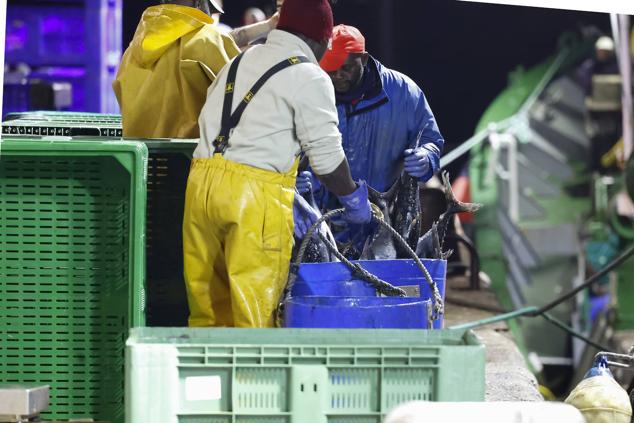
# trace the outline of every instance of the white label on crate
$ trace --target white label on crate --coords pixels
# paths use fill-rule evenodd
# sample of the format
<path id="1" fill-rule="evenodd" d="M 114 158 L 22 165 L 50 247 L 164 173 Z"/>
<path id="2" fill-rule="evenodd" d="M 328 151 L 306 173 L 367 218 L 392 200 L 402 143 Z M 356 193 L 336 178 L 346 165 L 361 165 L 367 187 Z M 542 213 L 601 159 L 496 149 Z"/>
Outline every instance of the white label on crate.
<path id="1" fill-rule="evenodd" d="M 195 401 L 218 400 L 222 398 L 221 380 L 221 376 L 202 376 L 198 377 L 185 377 L 185 395 L 187 401 Z"/>

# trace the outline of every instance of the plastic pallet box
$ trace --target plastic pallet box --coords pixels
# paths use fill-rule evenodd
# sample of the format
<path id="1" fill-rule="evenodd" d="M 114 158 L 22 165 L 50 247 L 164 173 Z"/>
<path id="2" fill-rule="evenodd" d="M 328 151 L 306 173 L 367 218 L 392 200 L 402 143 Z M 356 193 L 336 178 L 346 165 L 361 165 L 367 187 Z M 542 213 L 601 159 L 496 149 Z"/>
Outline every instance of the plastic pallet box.
<path id="1" fill-rule="evenodd" d="M 226 329 L 136 328 L 131 330 L 126 349 L 126 422 L 185 423 L 379 423 L 386 413 L 398 404 L 412 400 L 443 401 L 484 401 L 485 350 L 472 332 L 443 330 L 303 329 Z"/>
<path id="2" fill-rule="evenodd" d="M 0 364 L 0 382 L 26 384 L 33 383 L 51 385 L 50 407 L 43 418 L 64 420 L 86 417 L 120 423 L 124 421 L 124 349 L 129 327 L 143 325 L 144 238 L 147 149 L 143 143 L 122 141 L 61 141 L 53 139 L 19 140 L 8 138 L 0 142 Z"/>

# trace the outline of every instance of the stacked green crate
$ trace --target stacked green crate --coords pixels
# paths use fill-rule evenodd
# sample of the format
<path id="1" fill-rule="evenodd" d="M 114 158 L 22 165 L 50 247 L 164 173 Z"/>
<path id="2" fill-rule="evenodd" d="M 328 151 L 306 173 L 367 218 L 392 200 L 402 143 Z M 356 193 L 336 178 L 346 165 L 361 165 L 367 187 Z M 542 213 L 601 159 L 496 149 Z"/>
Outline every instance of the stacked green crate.
<path id="1" fill-rule="evenodd" d="M 25 112 L 8 114 L 2 124 L 2 135 L 7 136 L 63 136 L 76 137 L 80 136 L 95 137 L 122 137 L 121 115 L 89 113 L 63 112 Z"/>
<path id="2" fill-rule="evenodd" d="M 188 311 L 183 274 L 182 243 L 182 223 L 185 192 L 191 157 L 196 144 L 195 140 L 164 140 L 144 140 L 149 151 L 148 163 L 146 265 L 146 284 L 147 290 L 146 323 L 150 326 L 187 326 Z M 41 135 L 80 136 L 88 136 L 95 139 L 122 137 L 121 116 L 95 113 L 55 112 L 44 112 L 9 113 L 3 123 L 3 134 L 24 137 L 36 137 Z"/>
<path id="3" fill-rule="evenodd" d="M 147 260 L 146 265 L 147 309 L 147 326 L 187 326 L 188 310 L 183 270 L 182 229 L 186 186 L 192 154 L 197 142 L 192 140 L 144 140 L 149 150 L 147 200 L 147 243 L 146 248 Z"/>
<path id="4" fill-rule="evenodd" d="M 138 328 L 132 330 L 126 346 L 126 422 L 178 423 L 379 423 L 392 408 L 406 401 L 484 401 L 485 348 L 471 332 L 443 330 L 436 331 L 402 330 L 240 329 L 184 329 Z"/>
<path id="5" fill-rule="evenodd" d="M 120 423 L 124 417 L 124 345 L 130 327 L 144 325 L 144 279 L 146 172 L 147 150 L 143 143 L 122 141 L 58 141 L 47 139 L 20 139 L 4 138 L 0 144 L 0 307 L 0 382 L 49 384 L 51 388 L 51 402 L 45 418 L 62 420 L 85 417 Z"/>

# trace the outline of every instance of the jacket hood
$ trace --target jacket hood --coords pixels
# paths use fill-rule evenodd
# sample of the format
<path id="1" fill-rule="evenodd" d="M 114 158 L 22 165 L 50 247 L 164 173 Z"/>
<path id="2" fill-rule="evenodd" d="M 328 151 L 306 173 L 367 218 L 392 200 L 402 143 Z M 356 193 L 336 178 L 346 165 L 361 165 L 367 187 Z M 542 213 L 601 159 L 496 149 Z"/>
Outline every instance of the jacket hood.
<path id="1" fill-rule="evenodd" d="M 200 10 L 189 7 L 169 4 L 148 7 L 143 14 L 130 46 L 133 55 L 142 65 L 147 66 L 151 65 L 158 60 L 171 45 L 185 35 L 205 25 L 214 23 L 212 18 Z"/>

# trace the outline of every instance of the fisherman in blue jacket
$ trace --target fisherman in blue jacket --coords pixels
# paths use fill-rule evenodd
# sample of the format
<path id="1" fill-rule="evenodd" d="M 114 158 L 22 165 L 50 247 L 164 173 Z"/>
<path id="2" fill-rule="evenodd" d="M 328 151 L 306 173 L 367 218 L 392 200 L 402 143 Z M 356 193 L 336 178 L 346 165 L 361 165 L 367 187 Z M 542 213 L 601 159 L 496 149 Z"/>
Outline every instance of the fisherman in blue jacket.
<path id="1" fill-rule="evenodd" d="M 330 47 L 320 62 L 321 67 L 328 73 L 334 85 L 342 143 L 348 160 L 353 178 L 365 180 L 369 186 L 380 192 L 385 192 L 396 182 L 403 170 L 423 183 L 428 180 L 439 170 L 439 160 L 444 141 L 433 114 L 421 89 L 408 77 L 384 66 L 365 51 L 365 39 L 358 29 L 351 26 L 339 25 L 334 28 Z M 301 194 L 313 190 L 320 207 L 330 209 L 336 206 L 320 186 L 319 181 L 307 170 L 297 176 L 297 187 Z"/>

